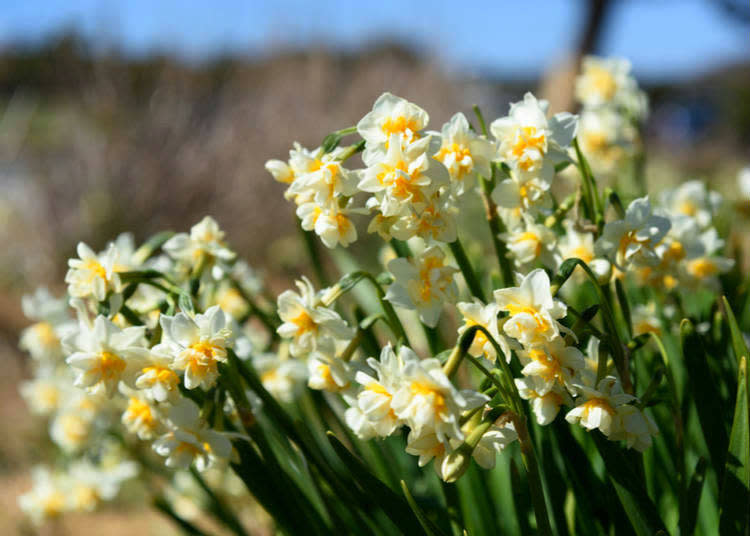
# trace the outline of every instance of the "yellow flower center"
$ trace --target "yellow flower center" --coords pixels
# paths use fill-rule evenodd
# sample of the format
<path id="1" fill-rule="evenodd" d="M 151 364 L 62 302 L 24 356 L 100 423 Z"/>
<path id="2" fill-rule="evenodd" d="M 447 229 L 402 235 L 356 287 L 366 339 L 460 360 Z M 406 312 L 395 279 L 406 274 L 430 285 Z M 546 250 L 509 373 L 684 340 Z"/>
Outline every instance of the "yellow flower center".
<path id="1" fill-rule="evenodd" d="M 516 140 L 511 150 L 512 155 L 519 160 L 519 164 L 521 168 L 527 171 L 533 166 L 534 162 L 531 157 L 527 152 L 533 150 L 538 151 L 542 157 L 546 151 L 546 135 L 542 132 L 538 133 L 536 127 L 530 126 L 522 127 L 517 130 Z"/>
<path id="2" fill-rule="evenodd" d="M 698 210 L 698 207 L 692 201 L 688 200 L 683 200 L 677 208 L 679 212 L 689 216 L 695 216 Z"/>
<path id="3" fill-rule="evenodd" d="M 88 271 L 89 275 L 88 279 L 92 280 L 97 277 L 105 280 L 107 275 L 106 270 L 101 263 L 94 259 L 89 259 L 83 265 L 82 269 Z"/>
<path id="4" fill-rule="evenodd" d="M 571 252 L 571 256 L 578 258 L 582 260 L 587 264 L 591 262 L 594 258 L 594 254 L 591 249 L 582 245 L 575 247 Z"/>
<path id="5" fill-rule="evenodd" d="M 144 376 L 149 375 L 148 382 L 151 386 L 157 383 L 165 384 L 170 389 L 179 383 L 179 378 L 175 372 L 165 367 L 159 366 L 150 366 L 148 367 L 144 367 L 141 371 Z"/>
<path id="6" fill-rule="evenodd" d="M 40 322 L 35 324 L 32 328 L 34 334 L 41 344 L 48 347 L 56 346 L 60 342 L 51 324 L 47 322 Z"/>
<path id="7" fill-rule="evenodd" d="M 719 271 L 718 266 L 709 258 L 704 257 L 690 261 L 687 266 L 687 271 L 694 277 L 701 279 L 716 275 Z"/>
<path id="8" fill-rule="evenodd" d="M 140 425 L 150 428 L 154 428 L 157 422 L 149 405 L 141 399 L 134 397 L 130 397 L 126 413 L 127 420 L 131 422 L 139 421 Z"/>
<path id="9" fill-rule="evenodd" d="M 613 98 L 617 90 L 617 85 L 615 79 L 609 71 L 602 68 L 596 67 L 590 69 L 589 74 L 591 78 L 593 86 L 597 93 L 599 93 L 603 99 L 608 101 Z"/>
<path id="10" fill-rule="evenodd" d="M 96 490 L 90 486 L 80 485 L 76 485 L 74 492 L 74 502 L 77 508 L 83 510 L 90 510 L 96 507 L 99 502 L 99 496 Z"/>
<path id="11" fill-rule="evenodd" d="M 583 417 L 588 418 L 589 413 L 594 409 L 598 408 L 610 414 L 614 414 L 614 410 L 609 403 L 605 398 L 594 397 L 586 401 L 583 405 Z"/>
<path id="12" fill-rule="evenodd" d="M 384 122 L 381 127 L 383 133 L 388 137 L 394 134 L 404 134 L 408 130 L 415 134 L 415 138 L 418 130 L 419 130 L 419 126 L 415 118 L 407 118 L 403 116 L 399 116 L 394 118 L 389 117 Z"/>
<path id="13" fill-rule="evenodd" d="M 55 491 L 46 496 L 42 502 L 42 510 L 45 517 L 57 517 L 63 512 L 66 502 L 66 498 L 60 491 Z"/>
<path id="14" fill-rule="evenodd" d="M 126 368 L 126 361 L 115 354 L 107 351 L 102 351 L 98 357 L 98 363 L 95 369 L 103 380 L 110 380 L 118 378 Z"/>
<path id="15" fill-rule="evenodd" d="M 539 256 L 542 250 L 542 244 L 539 236 L 534 233 L 530 231 L 525 231 L 517 236 L 513 241 L 514 245 L 518 245 L 524 242 L 532 242 L 535 244 L 533 246 L 534 256 L 537 257 Z"/>
<path id="16" fill-rule="evenodd" d="M 557 380 L 562 381 L 564 377 L 564 372 L 562 367 L 557 358 L 540 349 L 533 349 L 528 352 L 530 359 L 539 363 L 544 366 L 544 370 L 539 374 L 545 381 L 550 382 Z"/>
<path id="17" fill-rule="evenodd" d="M 454 155 L 454 161 L 457 169 L 456 174 L 456 178 L 461 179 L 467 174 L 471 172 L 473 168 L 473 161 L 466 164 L 461 163 L 468 157 L 470 160 L 472 157 L 470 150 L 465 146 L 455 143 L 442 146 L 438 153 L 433 157 L 437 160 L 445 164 L 448 155 Z"/>
<path id="18" fill-rule="evenodd" d="M 538 310 L 528 305 L 516 304 L 511 303 L 506 305 L 505 308 L 510 314 L 512 316 L 523 313 L 533 316 L 539 330 L 544 331 L 548 329 L 549 325 L 545 318 L 540 315 Z"/>
<path id="19" fill-rule="evenodd" d="M 62 423 L 62 430 L 65 437 L 68 442 L 74 445 L 80 445 L 87 439 L 89 432 L 88 424 L 84 419 L 79 416 L 71 414 L 66 414 L 61 417 Z"/>
<path id="20" fill-rule="evenodd" d="M 301 334 L 316 331 L 318 327 L 316 323 L 311 316 L 305 309 L 301 309 L 298 315 L 290 319 L 290 322 L 298 326 L 297 334 Z"/>
<path id="21" fill-rule="evenodd" d="M 444 395 L 433 387 L 424 383 L 415 381 L 411 383 L 410 388 L 412 395 L 417 396 L 421 396 L 430 399 L 429 403 L 430 403 L 434 411 L 438 415 L 443 414 L 446 410 L 446 403 Z"/>

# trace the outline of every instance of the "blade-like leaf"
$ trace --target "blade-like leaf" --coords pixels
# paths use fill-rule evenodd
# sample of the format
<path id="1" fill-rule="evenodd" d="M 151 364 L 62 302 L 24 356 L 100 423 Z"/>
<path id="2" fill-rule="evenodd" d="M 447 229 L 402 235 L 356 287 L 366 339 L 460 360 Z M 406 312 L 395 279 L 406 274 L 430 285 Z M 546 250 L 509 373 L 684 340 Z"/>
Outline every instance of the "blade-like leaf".
<path id="1" fill-rule="evenodd" d="M 636 468 L 638 461 L 636 456 L 630 452 L 624 452 L 622 448 L 610 442 L 602 435 L 595 432 L 592 436 L 604 461 L 607 474 L 613 485 L 619 499 L 634 530 L 638 536 L 651 536 L 657 534 L 667 534 L 665 526 L 659 515 L 657 508 L 648 495 L 645 485 L 637 476 Z"/>
<path id="2" fill-rule="evenodd" d="M 741 356 L 738 377 L 738 388 L 733 423 L 730 437 L 720 501 L 720 534 L 748 534 L 750 528 L 750 409 L 747 369 L 747 356 Z"/>
<path id="3" fill-rule="evenodd" d="M 699 504 L 705 480 L 705 474 L 707 466 L 707 460 L 701 456 L 696 464 L 696 466 L 687 489 L 684 508 L 680 515 L 679 525 L 681 534 L 693 534 L 696 524 Z"/>
<path id="4" fill-rule="evenodd" d="M 741 356 L 750 356 L 750 352 L 745 341 L 741 331 L 738 325 L 734 314 L 726 297 L 722 296 L 722 303 L 730 330 L 733 350 L 738 364 Z"/>
<path id="5" fill-rule="evenodd" d="M 418 520 L 425 533 L 429 536 L 446 536 L 443 532 L 430 521 L 416 502 L 405 482 L 402 479 L 401 485 L 404 495 L 408 503 Z"/>
<path id="6" fill-rule="evenodd" d="M 727 430 L 722 417 L 727 414 L 723 410 L 723 406 L 716 390 L 717 386 L 707 362 L 708 358 L 704 348 L 702 339 L 689 320 L 684 319 L 680 327 L 685 365 L 688 373 L 688 388 L 692 395 L 711 460 L 717 475 L 721 474 L 728 443 Z"/>
<path id="7" fill-rule="evenodd" d="M 330 430 L 327 434 L 330 443 L 338 455 L 363 489 L 367 491 L 373 502 L 380 506 L 384 511 L 398 521 L 407 534 L 419 534 L 424 532 L 421 527 L 421 520 L 415 519 L 410 504 L 397 494 L 370 471 L 361 459 L 350 452 Z"/>

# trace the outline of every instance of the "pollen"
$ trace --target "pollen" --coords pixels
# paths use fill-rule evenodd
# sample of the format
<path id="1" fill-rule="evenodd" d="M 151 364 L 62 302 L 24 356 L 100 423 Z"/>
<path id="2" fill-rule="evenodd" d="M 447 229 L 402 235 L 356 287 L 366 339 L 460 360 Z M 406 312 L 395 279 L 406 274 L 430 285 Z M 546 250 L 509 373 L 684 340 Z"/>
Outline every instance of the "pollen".
<path id="1" fill-rule="evenodd" d="M 98 359 L 98 363 L 95 369 L 98 372 L 102 379 L 107 380 L 118 378 L 126 368 L 126 364 L 124 360 L 115 354 L 110 352 L 104 351 L 99 354 Z"/>
<path id="2" fill-rule="evenodd" d="M 126 412 L 126 420 L 133 422 L 137 422 L 142 426 L 148 427 L 150 429 L 154 428 L 157 422 L 149 405 L 143 401 L 135 397 L 131 397 Z"/>
<path id="3" fill-rule="evenodd" d="M 528 153 L 531 151 L 539 152 L 539 156 L 543 156 L 546 152 L 546 135 L 542 132 L 538 132 L 536 127 L 530 126 L 518 128 L 515 142 L 511 149 L 511 154 L 521 162 L 519 164 L 523 170 L 528 170 L 534 165 L 535 155 Z"/>

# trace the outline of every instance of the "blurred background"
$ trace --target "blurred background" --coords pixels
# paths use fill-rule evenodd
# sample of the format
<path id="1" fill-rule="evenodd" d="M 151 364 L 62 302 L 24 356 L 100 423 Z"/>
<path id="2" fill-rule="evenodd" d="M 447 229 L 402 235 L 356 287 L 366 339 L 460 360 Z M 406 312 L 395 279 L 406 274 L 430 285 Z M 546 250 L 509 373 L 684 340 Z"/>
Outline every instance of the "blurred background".
<path id="1" fill-rule="evenodd" d="M 455 2 L 379 0 L 376 10 L 365 2 L 284 0 L 270 2 L 217 0 L 210 2 L 159 1 L 30 0 L 0 3 L 0 365 L 0 427 L 8 431 L 0 445 L 0 534 L 19 531 L 16 495 L 28 486 L 28 468 L 40 455 L 27 445 L 46 432 L 30 420 L 16 389 L 24 373 L 23 357 L 16 352 L 17 332 L 26 324 L 20 310 L 20 296 L 42 283 L 61 293 L 66 262 L 81 239 L 97 250 L 122 231 L 131 231 L 139 241 L 160 229 L 186 230 L 208 213 L 217 218 L 238 254 L 265 272 L 272 288 L 282 288 L 300 269 L 293 210 L 263 166 L 267 158 L 286 158 L 293 140 L 314 148 L 329 131 L 355 124 L 384 90 L 417 102 L 431 114 L 431 126 L 436 129 L 456 111 L 468 113 L 476 102 L 490 120 L 507 113 L 507 106 L 529 89 L 550 100 L 553 111 L 573 110 L 572 85 L 580 56 L 591 53 L 629 57 L 639 82 L 650 95 L 652 111 L 646 131 L 647 173 L 651 191 L 688 178 L 701 177 L 733 199 L 737 171 L 750 161 L 750 4 L 745 0 L 572 0 Z M 130 515 L 127 526 L 116 523 L 120 512 L 105 511 L 90 518 L 70 519 L 44 531 L 55 534 L 102 533 L 133 533 L 140 522 L 145 533 L 162 534 L 169 527 L 151 514 Z"/>

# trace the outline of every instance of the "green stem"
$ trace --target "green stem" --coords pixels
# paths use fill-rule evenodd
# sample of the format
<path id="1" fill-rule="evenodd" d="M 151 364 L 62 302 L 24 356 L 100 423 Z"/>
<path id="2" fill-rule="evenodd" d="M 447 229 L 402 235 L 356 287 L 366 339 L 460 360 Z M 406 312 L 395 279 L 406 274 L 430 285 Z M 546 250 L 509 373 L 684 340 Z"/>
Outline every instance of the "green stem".
<path id="1" fill-rule="evenodd" d="M 582 178 L 582 186 L 585 203 L 584 208 L 587 213 L 588 219 L 594 222 L 600 227 L 603 223 L 603 212 L 602 203 L 598 193 L 597 185 L 587 161 L 584 156 L 580 148 L 577 138 L 574 137 L 573 144 L 578 161 L 578 165 Z"/>
<path id="2" fill-rule="evenodd" d="M 449 244 L 449 246 L 456 260 L 470 290 L 473 296 L 479 298 L 482 302 L 486 302 L 486 298 L 480 283 L 461 243 L 458 238 Z"/>
<path id="3" fill-rule="evenodd" d="M 500 235 L 507 230 L 500 219 L 497 211 L 497 207 L 491 197 L 495 184 L 495 176 L 496 169 L 494 165 L 492 171 L 494 176 L 489 180 L 479 175 L 479 181 L 485 208 L 485 214 L 488 224 L 493 244 L 500 269 L 503 286 L 507 287 L 512 285 L 514 280 L 513 273 L 513 269 L 508 254 L 508 250 L 504 242 L 500 239 Z"/>
<path id="4" fill-rule="evenodd" d="M 247 304 L 251 315 L 255 315 L 270 331 L 273 337 L 278 337 L 276 330 L 280 324 L 272 315 L 261 309 L 250 294 L 246 292 L 240 283 L 234 279 L 231 279 L 231 284 L 244 300 Z"/>
<path id="5" fill-rule="evenodd" d="M 529 435 L 525 417 L 521 416 L 517 416 L 513 420 L 518 437 L 521 450 L 522 459 L 527 472 L 529 488 L 537 526 L 537 533 L 541 535 L 551 535 L 552 533 L 547 510 L 544 493 L 537 460 L 532 442 Z"/>

